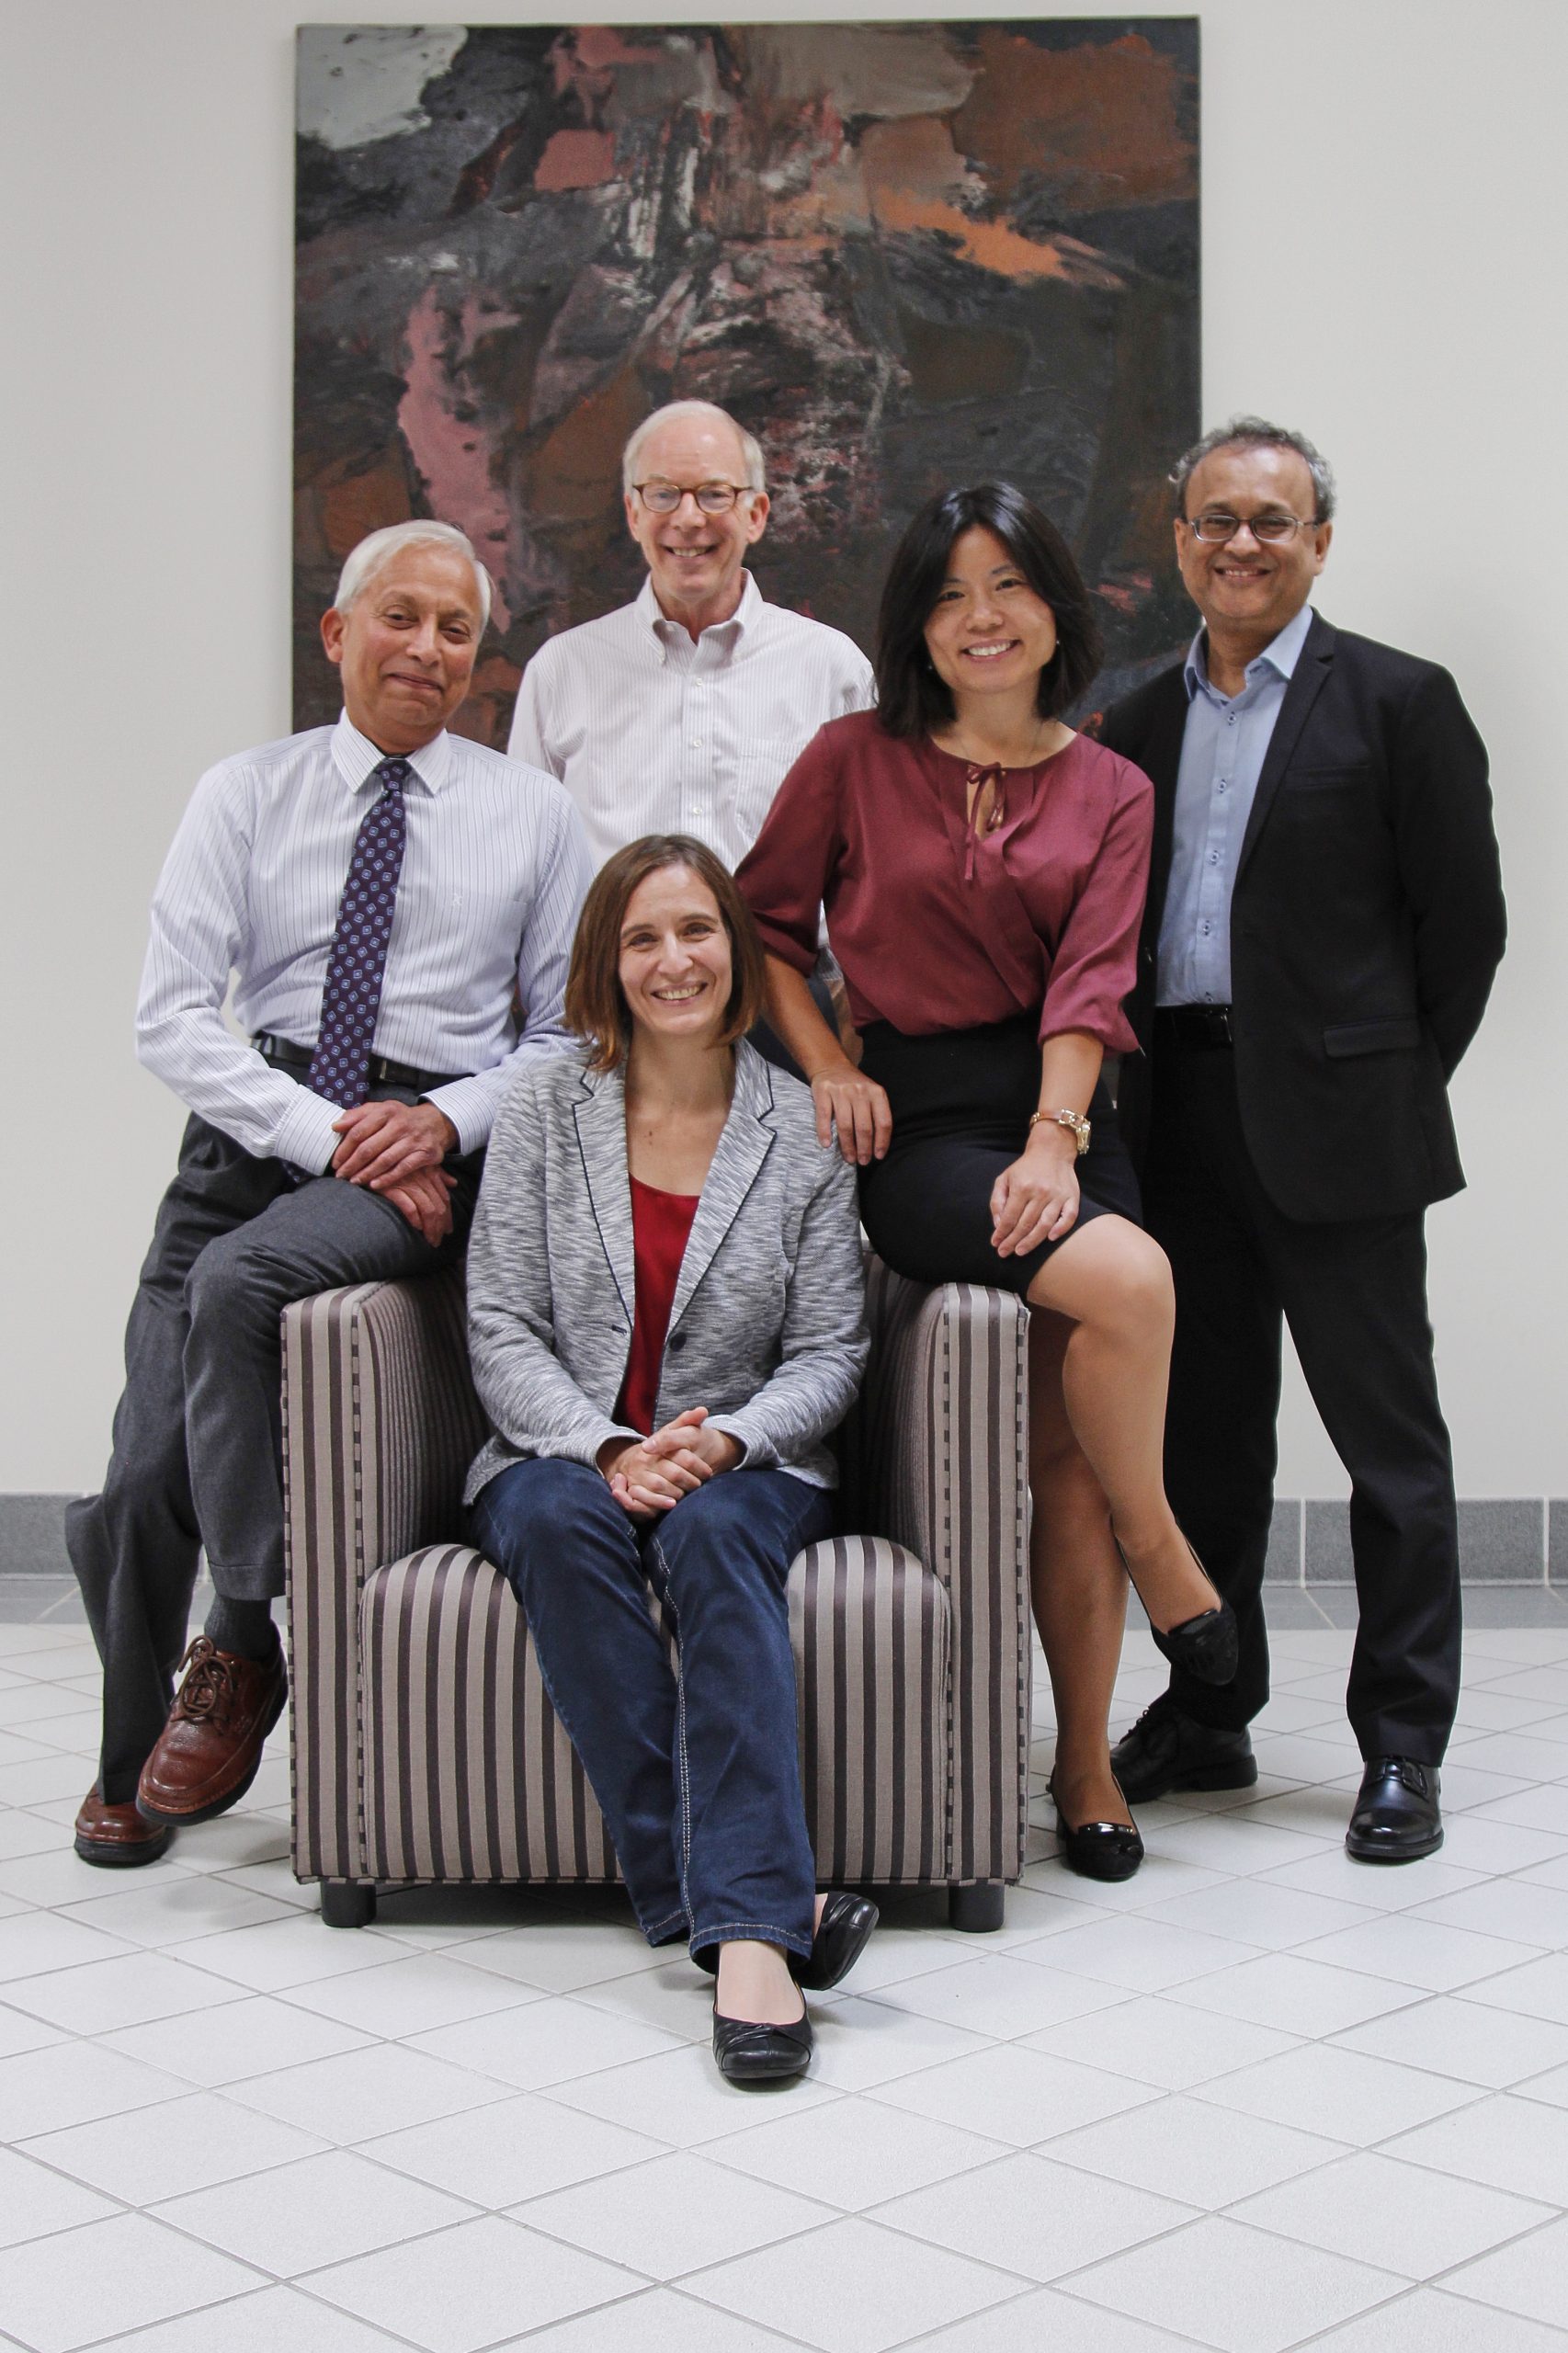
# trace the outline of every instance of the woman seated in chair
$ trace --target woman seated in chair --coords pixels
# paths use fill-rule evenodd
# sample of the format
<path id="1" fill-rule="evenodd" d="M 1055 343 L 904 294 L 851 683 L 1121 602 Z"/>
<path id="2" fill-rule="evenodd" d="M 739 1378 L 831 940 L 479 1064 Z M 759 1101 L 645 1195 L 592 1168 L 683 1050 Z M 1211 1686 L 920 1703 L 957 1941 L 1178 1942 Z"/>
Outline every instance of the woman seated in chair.
<path id="1" fill-rule="evenodd" d="M 763 996 L 763 951 L 743 901 L 720 860 L 696 840 L 671 835 L 634 842 L 609 860 L 588 892 L 574 950 L 565 1006 L 584 1052 L 532 1064 L 517 1080 L 494 1130 L 468 1259 L 470 1341 L 476 1388 L 495 1430 L 467 1481 L 474 1540 L 512 1583 L 528 1621 L 545 1688 L 597 1798 L 642 1928 L 654 1946 L 686 1938 L 698 1964 L 717 1973 L 712 2039 L 722 2072 L 737 2084 L 799 2075 L 810 2062 L 811 2029 L 801 1990 L 836 1984 L 875 1926 L 875 1907 L 847 1893 L 818 1899 L 801 1786 L 786 1580 L 796 1552 L 830 1534 L 835 1465 L 824 1441 L 852 1404 L 868 1356 L 855 1176 L 837 1153 L 820 1144 L 811 1096 L 744 1042 Z M 675 1621 L 674 1672 L 650 1595 Z"/>
<path id="2" fill-rule="evenodd" d="M 1153 789 L 1138 768 L 1074 732 L 1062 715 L 1094 681 L 1100 655 L 1092 602 L 1069 551 L 1049 520 L 1011 485 L 992 483 L 935 497 L 916 515 L 893 557 L 878 624 L 878 709 L 829 722 L 788 774 L 738 878 L 767 947 L 768 1020 L 812 1083 L 820 1132 L 859 1166 L 862 1212 L 874 1250 L 895 1270 L 927 1285 L 953 1279 L 1014 1290 L 1030 1307 L 1031 1567 L 1035 1612 L 1057 1700 L 1058 1739 L 1051 1787 L 1071 1868 L 1108 1881 L 1131 1875 L 1143 1848 L 1109 1764 L 1108 1719 L 1131 1575 L 1163 1650 L 1200 1678 L 1222 1684 L 1236 1671 L 1236 1623 L 1177 1529 L 1162 1487 L 1162 1436 L 1174 1314 L 1168 1263 L 1139 1224 L 1139 1193 L 1100 1070 L 1105 1054 L 1136 1045 L 1121 1005 L 1132 987 L 1150 848 Z M 823 907 L 863 1049 L 858 1068 L 808 993 Z"/>

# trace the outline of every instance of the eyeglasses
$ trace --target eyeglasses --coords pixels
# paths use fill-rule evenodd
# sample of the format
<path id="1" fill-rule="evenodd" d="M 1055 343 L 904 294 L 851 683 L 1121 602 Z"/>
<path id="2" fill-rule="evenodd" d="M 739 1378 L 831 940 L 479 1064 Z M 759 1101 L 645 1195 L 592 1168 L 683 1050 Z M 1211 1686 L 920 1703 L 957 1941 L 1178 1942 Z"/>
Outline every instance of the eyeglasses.
<path id="1" fill-rule="evenodd" d="M 1284 512 L 1266 512 L 1252 517 L 1239 517 L 1226 511 L 1201 513 L 1197 518 L 1181 518 L 1199 540 L 1207 544 L 1225 544 L 1246 528 L 1259 542 L 1281 542 L 1292 537 L 1299 529 L 1318 528 L 1319 517 L 1299 518 Z"/>
<path id="2" fill-rule="evenodd" d="M 666 481 L 657 480 L 633 485 L 645 508 L 655 515 L 667 516 L 676 513 L 687 496 L 691 496 L 702 513 L 715 515 L 731 511 L 739 497 L 753 495 L 750 487 L 715 481 L 694 487 L 681 486 Z"/>

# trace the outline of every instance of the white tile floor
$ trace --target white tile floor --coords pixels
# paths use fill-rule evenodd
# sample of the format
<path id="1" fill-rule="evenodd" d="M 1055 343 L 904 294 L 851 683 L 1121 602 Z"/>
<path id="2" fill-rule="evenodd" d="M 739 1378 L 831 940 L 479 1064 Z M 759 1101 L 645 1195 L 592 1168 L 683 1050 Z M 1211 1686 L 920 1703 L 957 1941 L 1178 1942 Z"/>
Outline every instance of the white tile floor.
<path id="1" fill-rule="evenodd" d="M 385 1897 L 373 1930 L 328 1932 L 286 1865 L 286 1752 L 280 1733 L 245 1805 L 135 1875 L 89 1870 L 69 1852 L 69 1821 L 93 1771 L 95 1661 L 69 1610 L 0 1631 L 0 2343 L 51 2353 L 108 2345 L 145 2353 L 464 2353 L 528 2344 L 564 2353 L 872 2353 L 916 2344 L 933 2353 L 1541 2353 L 1568 2340 L 1568 1620 L 1543 1605 L 1546 1620 L 1471 1632 L 1442 1856 L 1396 1872 L 1348 1864 L 1339 1844 L 1357 1764 L 1341 1710 L 1349 1634 L 1321 1623 L 1281 1631 L 1256 1790 L 1143 1809 L 1149 1862 L 1131 1883 L 1101 1889 L 1062 1871 L 1045 1831 L 998 1938 L 956 1938 L 935 1903 L 898 1900 L 851 1984 L 816 2007 L 819 2054 L 809 2083 L 773 2096 L 730 2092 L 708 2059 L 707 1981 L 644 1949 L 615 1899 L 454 1892 Z M 1129 1638 L 1118 1723 L 1162 1680 L 1145 1637 Z"/>

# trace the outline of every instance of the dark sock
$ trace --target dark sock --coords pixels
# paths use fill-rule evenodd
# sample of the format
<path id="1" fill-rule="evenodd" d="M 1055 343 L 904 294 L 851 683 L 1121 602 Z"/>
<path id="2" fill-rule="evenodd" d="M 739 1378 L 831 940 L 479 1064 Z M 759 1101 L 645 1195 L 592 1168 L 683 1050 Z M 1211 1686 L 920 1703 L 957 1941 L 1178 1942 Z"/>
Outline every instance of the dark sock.
<path id="1" fill-rule="evenodd" d="M 261 1663 L 270 1658 L 278 1641 L 268 1600 L 233 1599 L 216 1596 L 205 1620 L 204 1631 L 220 1651 Z"/>

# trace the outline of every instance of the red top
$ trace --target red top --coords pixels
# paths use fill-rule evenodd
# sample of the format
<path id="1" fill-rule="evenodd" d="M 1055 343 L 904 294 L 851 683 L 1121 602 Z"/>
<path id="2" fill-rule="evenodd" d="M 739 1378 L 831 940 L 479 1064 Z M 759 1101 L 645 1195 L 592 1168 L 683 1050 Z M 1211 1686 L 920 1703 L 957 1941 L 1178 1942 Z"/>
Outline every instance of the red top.
<path id="1" fill-rule="evenodd" d="M 648 1435 L 652 1434 L 669 1319 L 685 1249 L 700 1196 L 683 1196 L 654 1188 L 630 1176 L 635 1260 L 635 1308 L 630 1356 L 614 1418 Z"/>
<path id="2" fill-rule="evenodd" d="M 881 1018 L 906 1034 L 924 1035 L 1038 1014 L 1040 1038 L 1080 1029 L 1119 1052 L 1136 1045 L 1121 1006 L 1133 984 L 1153 831 L 1153 788 L 1140 768 L 1082 735 L 1034 768 L 1006 770 L 994 803 L 1000 822 L 976 835 L 966 816 L 971 764 L 933 745 L 894 739 L 869 710 L 824 724 L 788 773 L 737 879 L 768 950 L 805 973 L 815 962 L 819 905 L 824 908 L 857 1028 Z"/>

